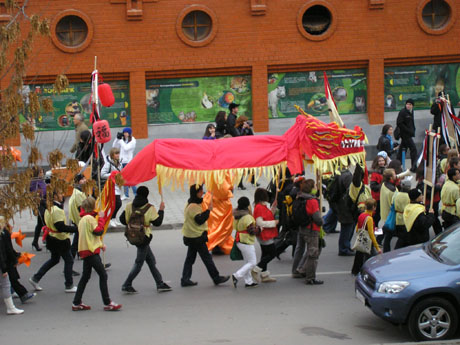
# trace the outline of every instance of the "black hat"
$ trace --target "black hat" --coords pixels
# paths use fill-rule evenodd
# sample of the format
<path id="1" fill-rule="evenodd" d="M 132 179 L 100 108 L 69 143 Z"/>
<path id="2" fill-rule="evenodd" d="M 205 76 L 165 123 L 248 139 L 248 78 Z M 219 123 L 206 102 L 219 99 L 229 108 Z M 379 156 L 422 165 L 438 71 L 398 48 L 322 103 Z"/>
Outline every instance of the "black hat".
<path id="1" fill-rule="evenodd" d="M 250 202 L 248 198 L 246 197 L 240 197 L 237 202 L 238 203 L 238 207 L 236 207 L 240 210 L 245 210 L 249 208 Z"/>
<path id="2" fill-rule="evenodd" d="M 141 197 L 147 198 L 149 194 L 149 190 L 148 188 L 144 186 L 141 186 L 137 188 L 136 195 L 139 195 Z"/>
<path id="3" fill-rule="evenodd" d="M 415 201 L 421 194 L 422 196 L 422 191 L 419 189 L 417 188 L 413 188 L 415 189 L 411 189 L 408 194 L 411 201 Z"/>
<path id="4" fill-rule="evenodd" d="M 234 108 L 236 108 L 240 106 L 240 104 L 237 104 L 232 102 L 229 106 L 228 108 L 231 112 Z"/>
<path id="5" fill-rule="evenodd" d="M 407 99 L 405 103 L 407 104 L 408 103 L 412 104 L 413 107 L 414 105 L 414 100 L 410 98 L 408 99 Z"/>

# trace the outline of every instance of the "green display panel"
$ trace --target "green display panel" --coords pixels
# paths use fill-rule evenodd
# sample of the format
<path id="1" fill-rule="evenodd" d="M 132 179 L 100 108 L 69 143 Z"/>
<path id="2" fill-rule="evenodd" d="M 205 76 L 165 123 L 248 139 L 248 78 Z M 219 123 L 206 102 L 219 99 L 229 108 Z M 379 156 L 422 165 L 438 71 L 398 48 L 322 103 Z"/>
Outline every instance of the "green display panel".
<path id="1" fill-rule="evenodd" d="M 39 118 L 33 121 L 36 129 L 47 131 L 57 130 L 74 129 L 73 122 L 73 117 L 78 113 L 83 114 L 88 125 L 91 112 L 91 106 L 89 103 L 91 95 L 91 82 L 86 83 L 70 83 L 68 87 L 59 94 L 55 92 L 53 84 L 30 84 L 23 87 L 23 95 L 26 105 L 28 102 L 28 96 L 29 92 L 34 91 L 39 95 L 39 99 L 47 98 L 51 98 L 53 102 L 54 113 L 45 113 L 42 108 Z M 107 82 L 111 87 L 115 98 L 115 103 L 110 107 L 100 107 L 100 117 L 108 121 L 111 128 L 130 126 L 131 121 L 129 101 L 129 85 L 128 81 L 111 81 Z M 27 113 L 20 115 L 20 122 L 32 121 Z"/>
<path id="2" fill-rule="evenodd" d="M 299 114 L 293 105 L 298 105 L 308 113 L 315 116 L 324 115 L 328 115 L 328 109 L 325 96 L 325 91 L 323 71 L 308 71 L 305 72 L 273 73 L 268 75 L 268 106 L 270 118 L 294 117 Z M 340 114 L 344 114 L 365 113 L 367 105 L 367 94 L 366 73 L 366 69 L 349 69 L 345 70 L 326 71 L 336 105 Z"/>
<path id="3" fill-rule="evenodd" d="M 393 67 L 385 67 L 385 111 L 394 111 L 403 108 L 407 99 L 412 98 L 415 102 L 415 109 L 428 109 L 441 90 L 448 94 L 453 105 L 458 107 L 459 103 L 460 77 L 459 70 L 460 64 L 439 64 L 435 65 L 426 65 Z"/>
<path id="4" fill-rule="evenodd" d="M 146 81 L 146 99 L 148 123 L 153 124 L 170 123 L 213 122 L 218 111 L 222 110 L 228 112 L 228 105 L 232 102 L 239 104 L 239 114 L 252 118 L 252 108 L 251 79 L 249 75 L 241 75 L 237 76 L 224 76 L 171 79 L 158 79 Z"/>

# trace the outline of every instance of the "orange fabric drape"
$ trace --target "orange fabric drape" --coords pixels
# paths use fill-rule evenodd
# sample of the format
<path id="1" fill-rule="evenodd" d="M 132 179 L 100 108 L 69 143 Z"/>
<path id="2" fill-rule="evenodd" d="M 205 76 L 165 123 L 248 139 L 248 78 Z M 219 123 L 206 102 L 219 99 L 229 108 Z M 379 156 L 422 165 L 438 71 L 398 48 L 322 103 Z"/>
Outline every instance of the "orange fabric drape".
<path id="1" fill-rule="evenodd" d="M 213 205 L 213 209 L 208 220 L 208 250 L 211 250 L 217 246 L 219 246 L 223 253 L 229 255 L 232 248 L 234 240 L 232 236 L 233 226 L 233 219 L 231 198 L 233 197 L 233 188 L 229 174 L 227 175 L 224 183 L 218 186 L 215 183 L 212 190 L 206 193 L 203 199 L 204 200 L 203 204 L 206 210 L 211 200 L 211 193 L 212 191 Z"/>

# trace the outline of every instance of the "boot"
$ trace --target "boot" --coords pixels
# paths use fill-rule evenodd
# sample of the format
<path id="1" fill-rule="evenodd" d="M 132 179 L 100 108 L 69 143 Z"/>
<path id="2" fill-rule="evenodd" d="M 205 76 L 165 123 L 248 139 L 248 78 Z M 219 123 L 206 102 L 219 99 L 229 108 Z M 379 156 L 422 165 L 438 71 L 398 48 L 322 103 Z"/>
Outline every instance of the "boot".
<path id="1" fill-rule="evenodd" d="M 10 315 L 16 315 L 23 314 L 25 310 L 17 309 L 14 304 L 11 296 L 8 298 L 4 299 L 4 302 L 7 308 L 7 314 Z"/>
<path id="2" fill-rule="evenodd" d="M 260 276 L 261 271 L 262 273 L 262 269 L 260 267 L 256 266 L 254 267 L 253 267 L 251 271 L 251 275 L 254 281 L 259 282 L 261 281 Z"/>
<path id="3" fill-rule="evenodd" d="M 277 281 L 276 278 L 270 277 L 270 272 L 268 271 L 264 271 L 266 272 L 261 272 L 261 281 L 264 283 L 276 282 Z"/>

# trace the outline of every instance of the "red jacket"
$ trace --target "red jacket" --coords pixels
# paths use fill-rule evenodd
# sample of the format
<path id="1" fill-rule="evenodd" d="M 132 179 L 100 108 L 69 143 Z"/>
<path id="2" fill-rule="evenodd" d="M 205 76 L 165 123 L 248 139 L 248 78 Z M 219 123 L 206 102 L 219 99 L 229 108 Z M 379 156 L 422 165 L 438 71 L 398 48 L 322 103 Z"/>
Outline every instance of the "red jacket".
<path id="1" fill-rule="evenodd" d="M 306 211 L 309 216 L 313 216 L 313 214 L 320 211 L 319 207 L 319 203 L 317 199 L 313 198 L 312 199 L 308 199 L 306 203 Z M 308 227 L 315 231 L 320 231 L 320 229 L 321 227 L 317 225 L 313 220 L 311 223 L 312 227 Z"/>
<path id="2" fill-rule="evenodd" d="M 377 172 L 373 172 L 371 176 L 371 183 L 374 182 L 381 186 L 383 179 L 383 175 Z M 377 192 L 371 189 L 371 195 L 374 200 L 379 201 L 380 199 L 380 191 Z"/>
<path id="3" fill-rule="evenodd" d="M 269 208 L 262 204 L 257 204 L 254 209 L 253 215 L 256 220 L 258 217 L 262 217 L 264 221 L 270 221 L 275 220 L 275 218 L 273 214 Z M 262 241 L 266 241 L 275 237 L 278 235 L 278 231 L 277 227 L 272 227 L 274 228 L 263 228 L 263 230 L 260 234 L 259 237 Z"/>

